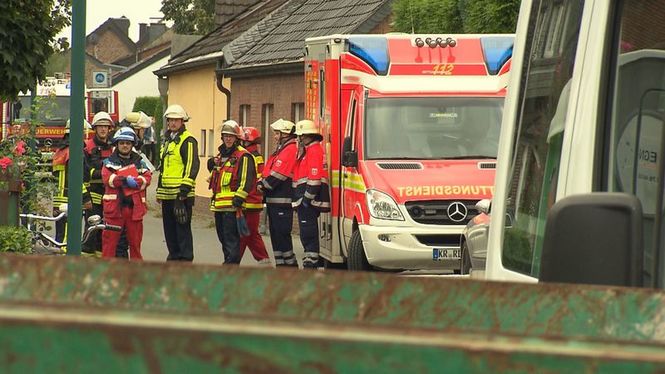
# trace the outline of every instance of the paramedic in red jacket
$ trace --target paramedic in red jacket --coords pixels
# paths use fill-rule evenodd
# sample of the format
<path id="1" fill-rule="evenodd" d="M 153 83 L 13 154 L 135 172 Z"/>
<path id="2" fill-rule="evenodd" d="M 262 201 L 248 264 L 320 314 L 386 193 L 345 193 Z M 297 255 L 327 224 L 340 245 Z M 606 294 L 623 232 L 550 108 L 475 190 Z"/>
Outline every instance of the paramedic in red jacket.
<path id="1" fill-rule="evenodd" d="M 105 188 L 103 199 L 104 218 L 106 223 L 123 227 L 126 232 L 127 239 L 129 243 L 129 254 L 130 260 L 142 260 L 141 249 L 141 244 L 143 233 L 143 218 L 147 211 L 145 190 L 151 180 L 151 173 L 139 154 L 132 150 L 138 140 L 134 132 L 130 127 L 123 127 L 117 131 L 113 138 L 113 143 L 116 147 L 112 155 L 103 161 L 102 178 Z M 102 233 L 102 258 L 115 258 L 117 244 L 120 238 L 121 232 L 107 230 Z M 134 173 L 124 173 L 131 165 L 136 169 Z"/>
<path id="2" fill-rule="evenodd" d="M 319 249 L 319 243 L 318 218 L 321 212 L 330 212 L 330 201 L 327 168 L 325 164 L 325 153 L 321 142 L 323 138 L 314 122 L 307 120 L 301 120 L 296 125 L 296 133 L 298 137 L 299 147 L 296 165 L 294 173 L 294 183 L 295 189 L 293 201 L 293 206 L 297 209 L 300 234 L 300 239 L 304 249 L 303 268 L 316 268 L 320 266 Z"/>
<path id="3" fill-rule="evenodd" d="M 269 125 L 274 132 L 277 148 L 268 159 L 264 167 L 261 180 L 258 188 L 263 192 L 268 214 L 270 238 L 275 259 L 276 266 L 297 266 L 291 235 L 293 223 L 293 210 L 292 206 L 293 192 L 292 183 L 297 151 L 295 125 L 289 121 L 280 119 Z"/>
<path id="4" fill-rule="evenodd" d="M 250 236 L 240 238 L 240 258 L 242 259 L 246 247 L 248 247 L 255 260 L 262 264 L 270 264 L 270 259 L 266 249 L 265 244 L 259 232 L 259 226 L 261 213 L 263 209 L 263 194 L 257 190 L 258 181 L 261 177 L 264 166 L 264 161 L 259 148 L 261 141 L 261 135 L 258 129 L 254 127 L 244 127 L 242 145 L 253 157 L 256 170 L 256 180 L 244 204 L 246 220 L 250 231 Z"/>

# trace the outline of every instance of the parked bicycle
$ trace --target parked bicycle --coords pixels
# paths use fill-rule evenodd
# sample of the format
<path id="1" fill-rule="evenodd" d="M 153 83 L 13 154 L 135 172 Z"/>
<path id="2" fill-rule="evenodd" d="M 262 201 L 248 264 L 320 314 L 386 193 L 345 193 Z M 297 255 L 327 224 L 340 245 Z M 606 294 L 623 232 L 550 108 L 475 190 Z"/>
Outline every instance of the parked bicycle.
<path id="1" fill-rule="evenodd" d="M 51 222 L 55 223 L 67 217 L 67 205 L 63 204 L 57 209 L 61 212 L 56 216 L 52 217 L 33 214 L 19 214 L 24 222 L 25 226 L 32 234 L 33 253 L 37 254 L 52 255 L 58 255 L 65 254 L 67 245 L 66 240 L 60 242 L 46 232 L 46 223 Z M 105 230 L 120 231 L 123 229 L 119 226 L 106 224 L 99 215 L 93 215 L 88 218 L 88 227 L 83 235 L 81 243 L 83 245 L 91 238 L 92 234 L 100 230 Z"/>

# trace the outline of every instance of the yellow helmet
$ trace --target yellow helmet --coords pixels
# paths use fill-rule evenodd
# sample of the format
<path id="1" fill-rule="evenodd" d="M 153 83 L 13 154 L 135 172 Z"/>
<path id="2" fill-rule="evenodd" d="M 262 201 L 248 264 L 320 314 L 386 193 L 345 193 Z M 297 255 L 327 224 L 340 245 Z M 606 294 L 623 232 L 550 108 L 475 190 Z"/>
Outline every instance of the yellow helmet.
<path id="1" fill-rule="evenodd" d="M 302 120 L 298 122 L 297 122 L 295 126 L 296 128 L 295 132 L 297 136 L 304 135 L 312 134 L 315 135 L 321 135 L 316 125 L 313 121 L 309 120 Z"/>
<path id="2" fill-rule="evenodd" d="M 133 128 L 140 129 L 138 128 L 148 129 L 151 125 L 151 119 L 144 112 L 140 111 L 138 112 L 131 112 L 127 114 L 125 118 L 127 122 L 129 122 Z"/>
<path id="3" fill-rule="evenodd" d="M 166 118 L 178 118 L 183 119 L 183 121 L 187 122 L 190 118 L 182 106 L 177 104 L 171 104 L 166 110 L 164 114 L 165 119 Z"/>
<path id="4" fill-rule="evenodd" d="M 271 124 L 270 126 L 274 131 L 278 131 L 282 133 L 289 134 L 294 134 L 295 124 L 292 122 L 281 118 Z"/>

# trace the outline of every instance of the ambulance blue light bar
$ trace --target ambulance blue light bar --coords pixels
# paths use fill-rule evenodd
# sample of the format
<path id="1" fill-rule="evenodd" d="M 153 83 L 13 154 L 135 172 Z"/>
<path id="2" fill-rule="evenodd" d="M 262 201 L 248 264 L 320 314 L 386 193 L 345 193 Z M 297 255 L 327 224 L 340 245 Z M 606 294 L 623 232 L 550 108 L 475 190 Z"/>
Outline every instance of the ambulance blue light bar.
<path id="1" fill-rule="evenodd" d="M 388 39 L 382 36 L 354 36 L 349 38 L 348 43 L 350 53 L 356 56 L 365 62 L 379 75 L 387 75 L 389 66 Z"/>
<path id="2" fill-rule="evenodd" d="M 514 37 L 510 36 L 494 36 L 492 37 L 481 37 L 481 44 L 486 65 L 490 75 L 495 75 L 499 72 L 501 68 L 512 56 Z"/>

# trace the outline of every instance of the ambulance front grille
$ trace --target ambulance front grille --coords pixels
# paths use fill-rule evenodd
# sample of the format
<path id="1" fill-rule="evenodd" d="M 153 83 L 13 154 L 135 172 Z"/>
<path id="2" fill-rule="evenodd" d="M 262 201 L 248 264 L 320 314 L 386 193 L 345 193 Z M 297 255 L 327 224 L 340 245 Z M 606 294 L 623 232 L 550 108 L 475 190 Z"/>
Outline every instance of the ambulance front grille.
<path id="1" fill-rule="evenodd" d="M 418 170 L 423 168 L 422 164 L 418 163 L 397 163 L 399 162 L 391 163 L 387 163 L 383 162 L 385 163 L 377 163 L 377 164 L 381 169 L 388 170 Z"/>
<path id="2" fill-rule="evenodd" d="M 405 206 L 411 218 L 415 221 L 422 224 L 445 225 L 466 225 L 475 215 L 479 214 L 475 206 L 478 200 L 429 200 L 427 201 L 418 201 L 406 202 Z"/>
<path id="3" fill-rule="evenodd" d="M 479 162 L 478 164 L 478 168 L 481 169 L 496 169 L 496 162 Z"/>

